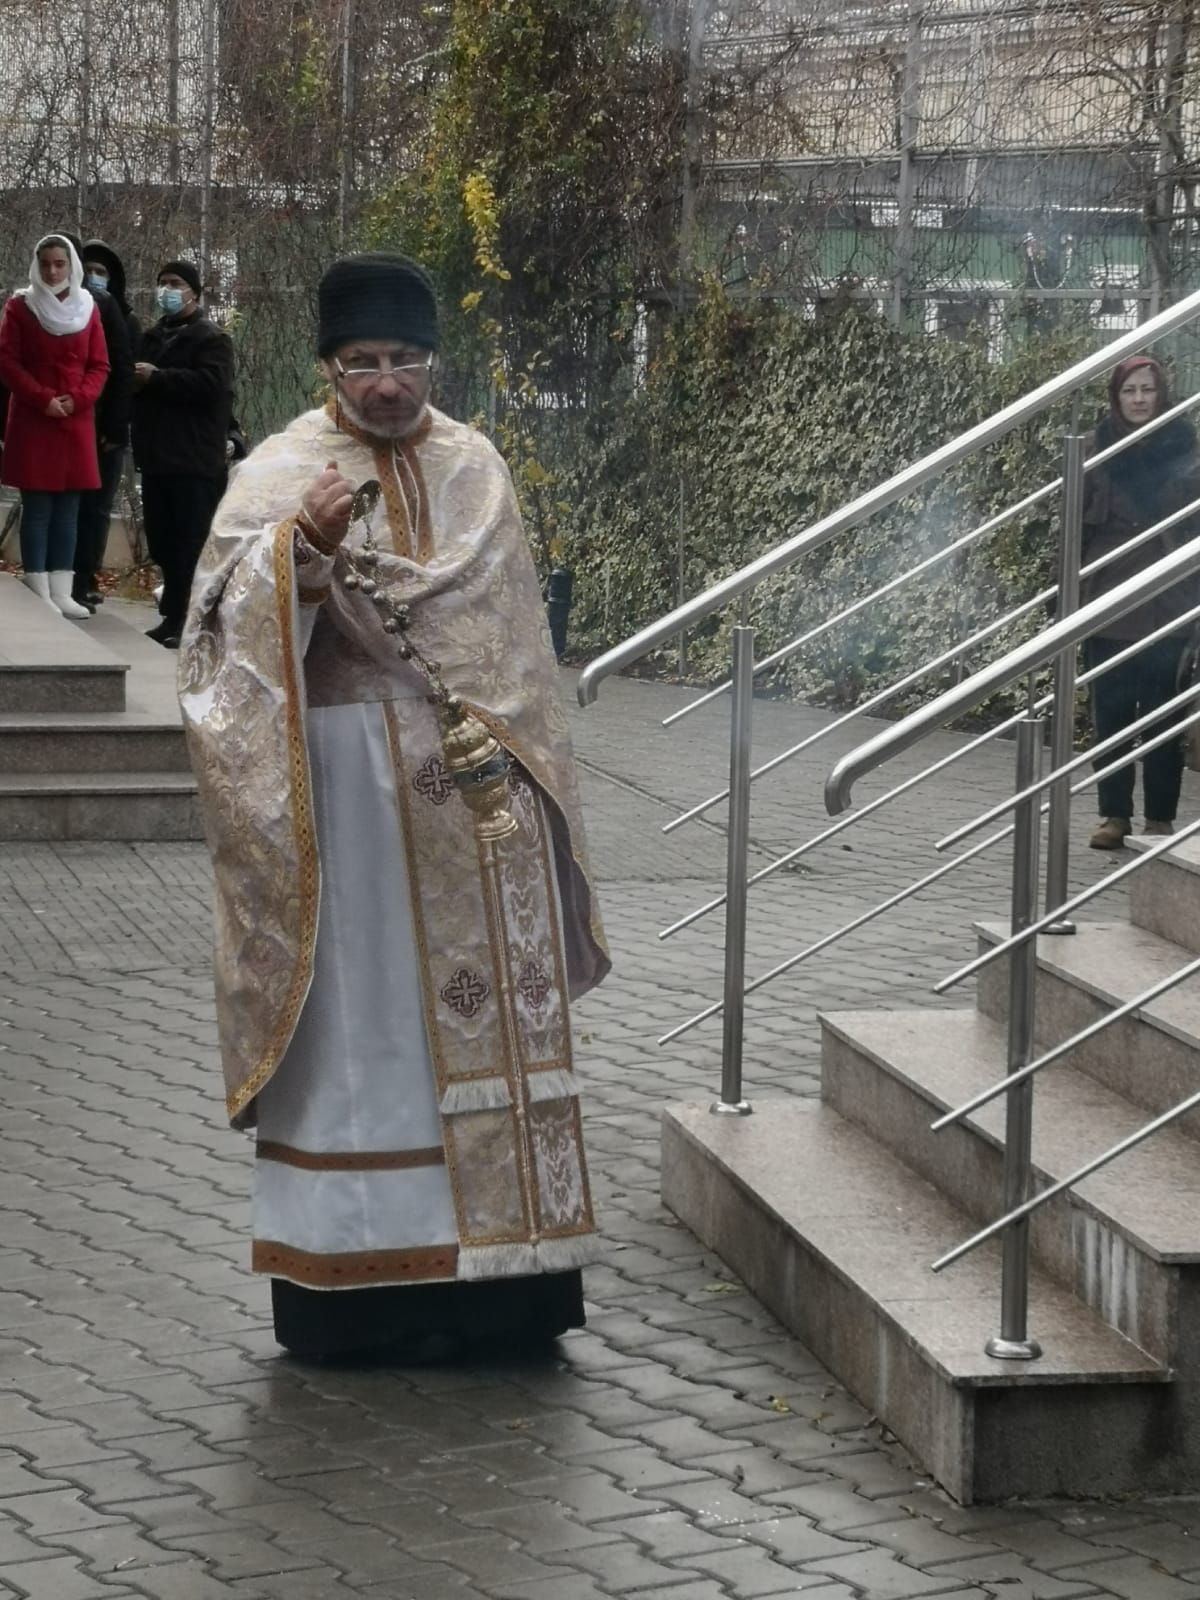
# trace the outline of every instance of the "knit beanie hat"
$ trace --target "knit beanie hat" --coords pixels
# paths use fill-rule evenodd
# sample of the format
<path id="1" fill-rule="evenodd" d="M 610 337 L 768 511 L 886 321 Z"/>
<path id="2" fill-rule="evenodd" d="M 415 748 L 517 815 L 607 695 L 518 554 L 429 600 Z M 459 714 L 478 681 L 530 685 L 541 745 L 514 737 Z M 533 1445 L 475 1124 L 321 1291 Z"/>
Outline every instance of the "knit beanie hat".
<path id="1" fill-rule="evenodd" d="M 202 294 L 202 283 L 199 273 L 194 265 L 185 261 L 170 261 L 160 267 L 156 276 L 156 280 L 161 278 L 164 274 L 172 274 L 182 279 L 191 289 L 198 299 Z"/>
<path id="2" fill-rule="evenodd" d="M 336 261 L 324 274 L 318 288 L 318 356 L 327 357 L 339 346 L 354 339 L 394 339 L 431 351 L 439 349 L 440 333 L 436 291 L 427 273 L 415 262 L 399 253 L 363 253 Z"/>
<path id="3" fill-rule="evenodd" d="M 1146 354 L 1139 354 L 1126 359 L 1116 367 L 1110 377 L 1108 387 L 1108 397 L 1112 415 L 1121 420 L 1119 393 L 1123 384 L 1136 371 L 1146 369 L 1153 378 L 1158 395 L 1158 414 L 1167 409 L 1169 402 L 1169 386 L 1165 371 L 1158 361 Z"/>

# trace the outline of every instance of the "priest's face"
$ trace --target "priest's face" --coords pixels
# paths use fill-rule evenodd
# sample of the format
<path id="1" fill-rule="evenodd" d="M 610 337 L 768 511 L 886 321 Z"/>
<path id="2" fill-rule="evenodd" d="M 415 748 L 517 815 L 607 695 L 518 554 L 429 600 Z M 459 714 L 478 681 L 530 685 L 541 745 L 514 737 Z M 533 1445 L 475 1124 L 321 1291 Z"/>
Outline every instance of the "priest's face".
<path id="1" fill-rule="evenodd" d="M 337 385 L 341 406 L 351 421 L 376 437 L 402 439 L 417 429 L 429 402 L 433 352 L 399 341 L 384 339 L 359 339 L 342 344 L 323 365 L 327 377 Z"/>

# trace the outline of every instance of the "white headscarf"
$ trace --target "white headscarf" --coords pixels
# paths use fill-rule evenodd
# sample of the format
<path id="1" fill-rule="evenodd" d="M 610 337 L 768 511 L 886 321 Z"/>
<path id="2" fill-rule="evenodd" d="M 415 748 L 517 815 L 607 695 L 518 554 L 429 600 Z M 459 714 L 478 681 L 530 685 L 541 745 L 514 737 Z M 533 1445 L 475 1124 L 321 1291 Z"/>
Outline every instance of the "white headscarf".
<path id="1" fill-rule="evenodd" d="M 81 261 L 69 241 L 59 234 L 50 234 L 41 239 L 35 247 L 31 266 L 29 286 L 20 292 L 45 331 L 57 336 L 82 332 L 87 326 L 96 307 L 91 295 L 83 289 L 83 271 Z M 68 253 L 70 268 L 67 293 L 60 299 L 55 291 L 41 279 L 38 255 L 50 239 L 60 244 Z"/>

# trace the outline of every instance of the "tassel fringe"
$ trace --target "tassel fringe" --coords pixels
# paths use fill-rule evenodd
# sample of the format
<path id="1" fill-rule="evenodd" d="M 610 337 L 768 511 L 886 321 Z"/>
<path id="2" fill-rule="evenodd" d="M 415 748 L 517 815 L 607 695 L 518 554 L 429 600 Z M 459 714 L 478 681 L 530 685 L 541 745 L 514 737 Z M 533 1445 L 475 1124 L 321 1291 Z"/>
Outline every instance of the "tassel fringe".
<path id="1" fill-rule="evenodd" d="M 460 1246 L 458 1258 L 458 1279 L 471 1281 L 530 1275 L 538 1272 L 539 1268 L 535 1246 L 527 1242 L 515 1242 L 474 1247 Z"/>
<path id="2" fill-rule="evenodd" d="M 540 1240 L 536 1246 L 538 1267 L 543 1272 L 556 1272 L 572 1270 L 590 1265 L 597 1261 L 601 1254 L 601 1244 L 597 1234 L 590 1233 L 570 1237 Z"/>
<path id="3" fill-rule="evenodd" d="M 567 1068 L 553 1068 L 542 1071 L 531 1072 L 527 1079 L 529 1102 L 535 1103 L 578 1096 L 581 1092 L 581 1085 L 574 1072 Z"/>
<path id="4" fill-rule="evenodd" d="M 499 1076 L 453 1082 L 447 1086 L 440 1103 L 440 1110 L 443 1115 L 501 1109 L 512 1105 L 511 1091 L 506 1081 Z"/>

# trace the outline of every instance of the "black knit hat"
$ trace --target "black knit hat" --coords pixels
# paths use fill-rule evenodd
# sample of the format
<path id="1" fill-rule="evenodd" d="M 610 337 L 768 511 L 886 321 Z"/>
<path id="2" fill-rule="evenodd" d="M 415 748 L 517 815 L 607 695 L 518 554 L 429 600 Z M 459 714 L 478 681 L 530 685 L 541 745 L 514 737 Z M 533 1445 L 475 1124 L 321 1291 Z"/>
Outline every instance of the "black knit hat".
<path id="1" fill-rule="evenodd" d="M 356 255 L 338 260 L 324 274 L 318 288 L 318 354 L 325 358 L 339 346 L 354 339 L 395 339 L 430 351 L 439 349 L 440 333 L 436 292 L 428 275 L 417 263 L 402 255 L 382 252 Z"/>
<path id="2" fill-rule="evenodd" d="M 171 274 L 180 278 L 190 287 L 197 298 L 201 297 L 203 290 L 200 275 L 195 266 L 189 262 L 183 261 L 169 261 L 160 267 L 156 275 L 156 281 L 166 274 Z"/>

